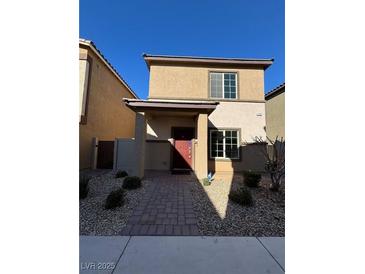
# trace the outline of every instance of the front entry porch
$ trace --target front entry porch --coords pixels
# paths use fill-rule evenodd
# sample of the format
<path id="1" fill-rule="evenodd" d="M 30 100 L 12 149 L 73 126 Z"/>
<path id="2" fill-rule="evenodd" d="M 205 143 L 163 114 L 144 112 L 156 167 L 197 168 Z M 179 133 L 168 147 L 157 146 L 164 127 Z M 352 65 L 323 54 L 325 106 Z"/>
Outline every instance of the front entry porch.
<path id="1" fill-rule="evenodd" d="M 145 170 L 157 170 L 164 171 L 169 170 L 173 172 L 182 172 L 191 171 L 200 180 L 207 177 L 208 169 L 208 115 L 216 108 L 217 102 L 175 101 L 149 101 L 125 99 L 127 106 L 136 112 L 135 150 L 136 152 L 135 165 L 136 175 L 142 177 Z"/>

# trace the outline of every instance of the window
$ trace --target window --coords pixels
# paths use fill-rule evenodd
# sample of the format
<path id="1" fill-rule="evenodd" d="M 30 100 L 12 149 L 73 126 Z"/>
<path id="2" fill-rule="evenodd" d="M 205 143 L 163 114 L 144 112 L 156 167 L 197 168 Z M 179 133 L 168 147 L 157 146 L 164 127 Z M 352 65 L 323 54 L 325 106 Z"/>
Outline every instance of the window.
<path id="1" fill-rule="evenodd" d="M 88 59 L 80 59 L 79 62 L 79 122 L 82 124 L 86 124 L 87 118 L 87 104 L 88 92 L 89 88 L 88 86 L 90 70 L 90 63 Z"/>
<path id="2" fill-rule="evenodd" d="M 237 97 L 237 74 L 235 73 L 229 73 L 211 72 L 210 75 L 210 97 L 213 98 L 236 99 Z"/>
<path id="3" fill-rule="evenodd" d="M 239 134 L 238 130 L 210 130 L 210 158 L 220 158 L 235 159 L 239 159 Z"/>

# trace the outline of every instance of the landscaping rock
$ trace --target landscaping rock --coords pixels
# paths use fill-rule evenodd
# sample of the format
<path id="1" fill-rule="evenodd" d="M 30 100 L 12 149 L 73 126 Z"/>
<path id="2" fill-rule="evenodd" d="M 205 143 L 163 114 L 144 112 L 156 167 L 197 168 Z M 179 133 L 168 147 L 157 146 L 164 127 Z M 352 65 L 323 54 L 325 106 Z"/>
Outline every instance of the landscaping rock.
<path id="1" fill-rule="evenodd" d="M 124 178 L 115 178 L 115 172 L 109 172 L 109 173 L 93 178 L 89 181 L 89 193 L 87 199 L 80 200 L 79 204 L 80 216 L 80 235 L 96 235 L 101 236 L 118 235 L 125 226 L 128 218 L 131 214 L 133 210 L 138 204 L 144 194 L 149 182 L 146 180 L 142 181 L 142 187 L 133 191 L 126 192 L 125 199 L 125 204 L 122 206 L 112 210 L 105 210 L 104 205 L 106 198 L 110 192 L 119 188 L 122 187 Z"/>
<path id="2" fill-rule="evenodd" d="M 232 178 L 227 176 L 222 178 L 216 178 L 208 188 L 203 186 L 200 182 L 192 184 L 192 193 L 194 204 L 194 208 L 198 221 L 198 226 L 201 234 L 207 236 L 285 236 L 285 208 L 283 207 L 285 200 L 284 188 L 279 192 L 273 192 L 269 190 L 270 182 L 269 178 L 264 176 L 263 177 L 258 188 L 251 189 L 254 202 L 253 207 L 247 207 L 234 203 L 228 199 L 228 195 L 231 190 L 236 190 L 243 186 L 243 179 L 241 175 L 236 175 Z"/>

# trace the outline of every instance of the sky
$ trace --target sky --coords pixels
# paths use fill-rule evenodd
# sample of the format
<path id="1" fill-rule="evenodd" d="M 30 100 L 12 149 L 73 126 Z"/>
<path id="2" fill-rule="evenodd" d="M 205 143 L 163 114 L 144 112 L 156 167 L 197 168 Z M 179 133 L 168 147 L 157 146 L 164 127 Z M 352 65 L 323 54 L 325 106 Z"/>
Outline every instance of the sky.
<path id="1" fill-rule="evenodd" d="M 265 71 L 265 93 L 276 87 L 285 81 L 285 29 L 284 0 L 233 0 L 229 1 L 201 0 L 149 0 L 110 0 L 106 1 L 86 0 L 80 0 L 80 37 L 93 41 L 96 46 L 137 94 L 140 98 L 145 99 L 148 95 L 148 86 L 149 72 L 142 56 L 142 53 L 169 55 L 205 56 L 210 57 L 263 58 L 274 58 L 274 64 Z"/>

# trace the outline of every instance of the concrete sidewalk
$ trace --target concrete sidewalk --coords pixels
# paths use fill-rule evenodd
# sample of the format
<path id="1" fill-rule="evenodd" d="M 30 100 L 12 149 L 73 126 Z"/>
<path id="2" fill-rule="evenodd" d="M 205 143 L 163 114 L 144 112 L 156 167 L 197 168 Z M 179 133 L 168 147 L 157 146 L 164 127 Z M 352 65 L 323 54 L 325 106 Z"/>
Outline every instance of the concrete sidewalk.
<path id="1" fill-rule="evenodd" d="M 235 237 L 173 236 L 80 236 L 80 273 L 114 273 L 137 274 L 183 274 L 199 273 L 220 274 L 225 273 L 229 274 L 270 273 L 284 273 L 284 237 Z"/>

